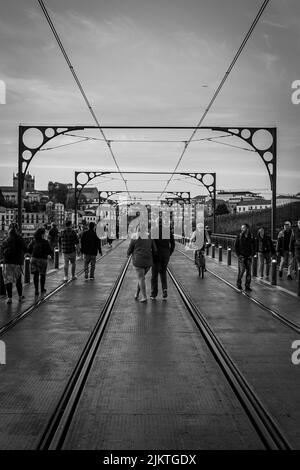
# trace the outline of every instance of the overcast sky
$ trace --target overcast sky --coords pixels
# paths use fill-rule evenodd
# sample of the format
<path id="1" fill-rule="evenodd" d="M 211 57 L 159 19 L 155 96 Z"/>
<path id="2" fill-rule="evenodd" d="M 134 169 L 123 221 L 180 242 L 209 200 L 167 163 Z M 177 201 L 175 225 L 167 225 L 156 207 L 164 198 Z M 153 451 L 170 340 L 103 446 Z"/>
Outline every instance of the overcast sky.
<path id="1" fill-rule="evenodd" d="M 241 43 L 263 0 L 136 0 L 44 0 L 67 52 L 102 125 L 196 125 Z M 300 77 L 300 0 L 271 0 L 203 125 L 208 126 L 278 126 L 278 192 L 295 193 L 300 191 L 300 107 L 291 103 L 291 83 Z M 7 88 L 6 105 L 0 105 L 0 185 L 12 185 L 12 173 L 17 170 L 18 124 L 65 125 L 94 124 L 37 1 L 33 0 L 0 0 L 0 79 L 5 81 Z M 216 171 L 218 188 L 268 189 L 270 185 L 265 167 L 256 153 L 203 140 L 191 143 L 179 167 L 183 171 Z M 106 131 L 109 139 L 174 140 L 179 142 L 157 143 L 113 143 L 112 147 L 122 171 L 173 171 L 183 147 L 182 140 L 189 139 L 190 131 L 123 131 Z M 104 143 L 98 140 L 90 140 L 37 153 L 29 170 L 36 178 L 37 188 L 45 189 L 49 181 L 74 182 L 74 170 L 117 170 Z M 131 190 L 161 190 L 168 175 L 149 176 L 124 174 Z M 191 181 L 175 177 L 168 189 L 189 190 L 194 194 L 205 193 Z M 123 189 L 124 185 L 117 174 L 101 183 L 103 189 Z M 54 147 L 79 140 L 73 137 L 64 137 L 51 140 L 45 147 Z M 218 141 L 244 147 L 248 146 L 237 137 Z M 100 133 L 86 130 L 76 134 L 100 138 Z M 197 138 L 222 135 L 203 130 L 197 134 Z"/>

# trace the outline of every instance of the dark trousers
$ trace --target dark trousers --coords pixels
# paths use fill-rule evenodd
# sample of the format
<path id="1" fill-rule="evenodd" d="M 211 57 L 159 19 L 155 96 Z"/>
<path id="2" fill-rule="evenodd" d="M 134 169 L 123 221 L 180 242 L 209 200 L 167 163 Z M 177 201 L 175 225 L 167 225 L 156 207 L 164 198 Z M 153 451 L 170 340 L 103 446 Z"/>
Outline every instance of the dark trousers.
<path id="1" fill-rule="evenodd" d="M 167 268 L 169 260 L 169 258 L 164 258 L 166 259 L 159 260 L 158 262 L 154 262 L 152 267 L 151 288 L 151 296 L 156 297 L 158 293 L 158 275 L 160 274 L 161 283 L 162 287 L 162 291 L 167 290 Z"/>
<path id="2" fill-rule="evenodd" d="M 251 271 L 252 259 L 250 256 L 248 257 L 239 256 L 238 261 L 238 272 L 237 285 L 239 288 L 242 284 L 242 279 L 245 272 L 246 272 L 246 278 L 245 285 L 246 287 L 250 287 L 251 281 Z"/>
<path id="3" fill-rule="evenodd" d="M 40 280 L 41 290 L 42 292 L 45 288 L 45 285 L 46 275 L 42 274 L 38 273 L 40 272 L 35 272 L 33 276 L 34 284 L 36 292 L 38 292 L 39 288 L 39 278 Z"/>
<path id="4" fill-rule="evenodd" d="M 23 289 L 22 286 L 22 277 L 20 276 L 16 282 L 16 286 L 18 294 L 21 298 Z M 12 298 L 12 291 L 13 285 L 12 283 L 8 283 L 5 285 L 6 289 L 8 298 Z"/>

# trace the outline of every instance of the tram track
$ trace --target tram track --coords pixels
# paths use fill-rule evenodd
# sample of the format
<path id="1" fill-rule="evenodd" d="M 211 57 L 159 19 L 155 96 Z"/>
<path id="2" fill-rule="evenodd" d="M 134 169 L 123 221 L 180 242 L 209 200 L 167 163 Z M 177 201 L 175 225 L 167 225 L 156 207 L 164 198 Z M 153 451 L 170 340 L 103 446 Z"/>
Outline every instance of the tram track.
<path id="1" fill-rule="evenodd" d="M 263 302 L 244 291 L 239 290 L 236 286 L 221 276 L 210 269 L 206 267 L 206 271 L 220 281 L 228 286 L 232 289 L 239 294 L 244 296 L 248 301 L 253 303 L 257 306 L 262 310 L 270 314 L 274 318 L 280 322 L 287 327 L 293 330 L 295 333 L 300 334 L 300 325 L 292 321 L 284 315 L 263 303 Z M 181 249 L 175 248 L 179 253 L 194 263 L 193 259 L 185 253 L 180 250 Z"/>
<path id="2" fill-rule="evenodd" d="M 112 288 L 105 304 L 102 309 L 96 324 L 92 331 L 86 344 L 63 392 L 54 412 L 49 420 L 41 439 L 36 450 L 61 450 L 65 440 L 71 423 L 81 396 L 95 357 L 105 330 L 106 326 L 123 283 L 124 278 L 131 260 L 130 256 L 122 267 L 117 279 Z"/>
<path id="3" fill-rule="evenodd" d="M 215 334 L 207 321 L 201 311 L 175 276 L 171 269 L 168 267 L 168 273 L 176 289 L 205 341 L 231 387 L 234 393 L 251 422 L 266 449 L 271 450 L 290 450 L 293 448 L 279 426 L 255 393 L 243 375 L 233 361 Z"/>
<path id="4" fill-rule="evenodd" d="M 190 314 L 198 330 L 205 341 L 211 354 L 221 370 L 223 375 L 248 418 L 264 448 L 269 450 L 291 450 L 292 446 L 272 416 L 257 396 L 214 333 L 201 311 L 195 304 L 180 282 L 176 278 L 172 270 L 168 269 L 168 273 L 183 304 L 186 312 Z M 107 325 L 122 287 L 130 262 L 129 257 L 122 267 L 117 279 L 112 288 L 95 326 L 91 333 L 54 411 L 48 422 L 37 447 L 38 450 L 59 450 L 63 449 L 76 414 L 79 410 L 80 401 L 91 373 L 92 367 Z"/>
<path id="5" fill-rule="evenodd" d="M 73 281 L 70 279 L 61 283 L 56 287 L 47 293 L 47 294 L 40 298 L 35 302 L 23 311 L 16 315 L 10 320 L 0 327 L 0 338 L 4 335 L 10 330 L 35 311 L 42 305 L 44 304 L 51 298 L 66 287 L 70 285 Z M 96 265 L 100 262 L 109 254 L 116 249 L 122 244 L 124 240 L 123 240 L 114 247 L 101 256 L 96 259 Z M 75 274 L 80 277 L 84 272 L 84 267 Z"/>

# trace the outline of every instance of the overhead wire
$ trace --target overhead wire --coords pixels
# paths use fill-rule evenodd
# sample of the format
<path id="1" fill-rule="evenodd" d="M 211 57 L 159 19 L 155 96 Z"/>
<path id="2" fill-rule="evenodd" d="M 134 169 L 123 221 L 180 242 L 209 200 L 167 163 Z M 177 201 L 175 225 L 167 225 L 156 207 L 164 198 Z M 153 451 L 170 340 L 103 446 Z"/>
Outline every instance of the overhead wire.
<path id="1" fill-rule="evenodd" d="M 117 169 L 124 182 L 129 198 L 131 197 L 128 189 L 127 182 L 122 173 L 115 156 L 111 146 L 110 140 L 106 136 L 96 115 L 91 104 L 90 103 L 76 72 L 71 62 L 54 25 L 46 7 L 43 0 L 38 0 L 42 10 L 49 25 L 53 34 L 64 57 L 69 67 L 74 79 L 85 102 L 94 121 L 98 127 L 103 138 L 107 145 L 109 152 L 113 159 Z"/>
<path id="2" fill-rule="evenodd" d="M 243 50 L 260 18 L 268 4 L 270 0 L 264 0 L 250 27 L 243 40 L 239 48 L 224 75 L 221 81 L 213 95 L 209 103 L 201 117 L 196 127 L 188 140 L 185 144 L 184 148 L 173 171 L 171 172 L 171 176 L 168 180 L 166 185 L 163 190 L 161 194 L 163 194 L 167 188 L 182 160 L 186 152 L 188 147 L 196 133 L 199 129 L 211 108 L 224 85 L 228 77 L 235 65 Z"/>

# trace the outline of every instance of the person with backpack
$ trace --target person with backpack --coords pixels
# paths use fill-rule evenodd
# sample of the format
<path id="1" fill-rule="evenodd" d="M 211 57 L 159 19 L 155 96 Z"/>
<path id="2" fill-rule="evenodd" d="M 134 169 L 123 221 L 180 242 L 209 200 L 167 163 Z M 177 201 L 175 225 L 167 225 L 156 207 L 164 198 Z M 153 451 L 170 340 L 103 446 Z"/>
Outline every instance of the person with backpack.
<path id="1" fill-rule="evenodd" d="M 83 232 L 81 238 L 81 251 L 84 256 L 84 265 L 85 277 L 86 281 L 88 278 L 89 264 L 90 266 L 90 279 L 94 279 L 95 266 L 97 253 L 102 254 L 101 242 L 97 235 L 95 231 L 95 223 L 90 221 L 88 229 Z"/>
<path id="2" fill-rule="evenodd" d="M 270 236 L 266 234 L 265 230 L 262 226 L 258 231 L 256 241 L 256 252 L 258 253 L 259 269 L 259 275 L 262 280 L 264 276 L 264 267 L 266 264 L 266 277 L 269 277 L 271 262 L 271 257 L 275 255 L 276 253 L 273 243 Z"/>
<path id="3" fill-rule="evenodd" d="M 31 261 L 31 272 L 33 275 L 34 284 L 35 288 L 35 296 L 39 296 L 39 283 L 40 281 L 41 294 L 45 294 L 46 292 L 45 286 L 47 266 L 47 260 L 49 255 L 51 256 L 53 255 L 53 251 L 49 243 L 45 238 L 46 232 L 44 228 L 40 228 L 35 232 L 33 241 L 29 243 L 28 249 L 28 253 L 32 254 Z"/>
<path id="4" fill-rule="evenodd" d="M 71 263 L 72 269 L 72 280 L 78 279 L 75 274 L 76 266 L 76 253 L 79 248 L 79 239 L 77 234 L 72 227 L 72 223 L 69 219 L 65 224 L 65 228 L 61 234 L 61 245 L 62 251 L 64 255 L 64 281 L 67 282 L 68 278 L 69 262 Z"/>
<path id="5" fill-rule="evenodd" d="M 59 232 L 55 223 L 53 222 L 52 221 L 51 227 L 48 234 L 48 241 L 53 253 L 52 258 L 53 260 L 54 256 L 54 250 L 57 246 L 58 248 L 59 240 Z"/>
<path id="6" fill-rule="evenodd" d="M 253 291 L 250 286 L 251 282 L 251 274 L 252 258 L 255 253 L 255 241 L 254 237 L 250 231 L 249 227 L 250 226 L 246 223 L 241 226 L 241 232 L 236 238 L 234 247 L 236 254 L 238 258 L 238 270 L 237 287 L 240 291 L 242 288 L 242 279 L 245 272 L 246 272 L 245 290 L 249 291 Z"/>
<path id="7" fill-rule="evenodd" d="M 7 238 L 4 240 L 2 248 L 3 268 L 3 278 L 8 298 L 7 303 L 12 304 L 12 294 L 13 284 L 16 284 L 17 292 L 21 303 L 24 299 L 23 292 L 22 279 L 24 259 L 24 255 L 27 251 L 27 247 L 25 242 L 19 233 L 19 229 L 17 223 L 12 223 L 9 228 Z"/>

